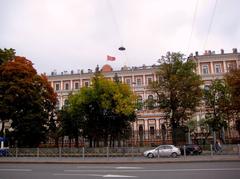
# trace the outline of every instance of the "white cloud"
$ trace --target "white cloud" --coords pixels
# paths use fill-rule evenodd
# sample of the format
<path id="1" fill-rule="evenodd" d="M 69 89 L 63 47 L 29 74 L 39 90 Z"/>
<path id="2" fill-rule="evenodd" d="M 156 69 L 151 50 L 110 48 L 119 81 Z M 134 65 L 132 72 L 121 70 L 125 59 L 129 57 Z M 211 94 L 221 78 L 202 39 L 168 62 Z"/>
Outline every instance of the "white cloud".
<path id="1" fill-rule="evenodd" d="M 126 64 L 130 66 L 138 66 L 144 64 L 150 65 L 157 62 L 158 59 L 168 51 L 181 51 L 187 55 L 191 52 L 204 50 L 204 45 L 215 1 L 216 0 L 199 0 L 193 32 L 189 48 L 188 48 L 194 10 L 197 0 L 184 0 L 180 1 L 176 0 L 106 0 L 103 1 L 97 0 L 24 0 L 20 1 L 16 0 L 1 0 L 0 13 L 0 48 L 16 48 L 17 54 L 25 56 L 32 61 L 39 72 L 49 72 L 55 68 L 57 71 L 95 68 L 98 63 L 101 66 L 106 63 L 106 55 L 113 55 L 117 57 L 117 61 L 110 63 L 116 70 Z M 240 26 L 237 22 L 240 16 L 238 9 L 240 2 L 237 0 L 218 0 L 216 11 L 206 45 L 206 48 L 218 51 L 221 47 L 230 51 L 233 47 L 239 48 L 240 42 Z M 118 47 L 122 45 L 126 46 L 126 51 L 118 51 Z"/>

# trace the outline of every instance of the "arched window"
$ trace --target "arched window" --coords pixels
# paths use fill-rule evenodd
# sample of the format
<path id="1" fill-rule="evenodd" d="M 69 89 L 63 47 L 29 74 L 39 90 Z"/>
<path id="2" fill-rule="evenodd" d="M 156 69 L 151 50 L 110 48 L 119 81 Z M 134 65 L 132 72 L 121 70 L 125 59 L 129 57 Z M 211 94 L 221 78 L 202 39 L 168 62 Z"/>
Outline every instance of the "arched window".
<path id="1" fill-rule="evenodd" d="M 149 100 L 153 100 L 153 95 L 149 95 L 148 98 Z"/>
<path id="2" fill-rule="evenodd" d="M 64 106 L 67 106 L 69 103 L 67 99 L 65 99 L 64 102 Z"/>

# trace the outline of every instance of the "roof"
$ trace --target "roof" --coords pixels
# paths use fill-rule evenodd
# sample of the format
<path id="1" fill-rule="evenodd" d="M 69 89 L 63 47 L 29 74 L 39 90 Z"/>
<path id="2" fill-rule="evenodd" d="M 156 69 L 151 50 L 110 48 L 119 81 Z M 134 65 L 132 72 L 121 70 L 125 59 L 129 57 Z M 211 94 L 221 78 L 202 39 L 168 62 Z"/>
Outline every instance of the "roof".
<path id="1" fill-rule="evenodd" d="M 101 71 L 104 72 L 112 72 L 113 70 L 113 69 L 109 64 L 105 64 L 102 68 Z"/>

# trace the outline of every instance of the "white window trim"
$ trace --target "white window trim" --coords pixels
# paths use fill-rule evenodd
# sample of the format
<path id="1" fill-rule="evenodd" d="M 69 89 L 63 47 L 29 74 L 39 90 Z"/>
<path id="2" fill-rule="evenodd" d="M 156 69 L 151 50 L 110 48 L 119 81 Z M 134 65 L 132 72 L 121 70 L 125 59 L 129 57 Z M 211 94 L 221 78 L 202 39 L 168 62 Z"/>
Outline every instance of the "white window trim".
<path id="1" fill-rule="evenodd" d="M 222 68 L 221 64 L 214 64 L 215 73 L 223 73 L 222 72 Z M 217 72 L 217 67 L 219 67 L 219 71 Z"/>
<path id="2" fill-rule="evenodd" d="M 205 75 L 209 74 L 209 65 L 208 64 L 204 64 L 203 66 L 202 64 L 202 74 Z M 204 73 L 205 70 L 207 70 L 207 73 Z"/>

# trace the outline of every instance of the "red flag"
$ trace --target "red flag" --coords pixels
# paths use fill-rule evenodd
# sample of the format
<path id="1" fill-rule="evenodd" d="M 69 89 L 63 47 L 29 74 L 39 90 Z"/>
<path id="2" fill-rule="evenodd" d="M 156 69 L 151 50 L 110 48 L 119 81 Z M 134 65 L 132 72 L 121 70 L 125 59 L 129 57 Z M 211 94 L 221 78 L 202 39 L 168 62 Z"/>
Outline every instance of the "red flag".
<path id="1" fill-rule="evenodd" d="M 117 59 L 115 57 L 107 55 L 107 60 L 110 61 L 115 61 Z"/>

